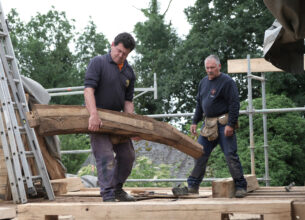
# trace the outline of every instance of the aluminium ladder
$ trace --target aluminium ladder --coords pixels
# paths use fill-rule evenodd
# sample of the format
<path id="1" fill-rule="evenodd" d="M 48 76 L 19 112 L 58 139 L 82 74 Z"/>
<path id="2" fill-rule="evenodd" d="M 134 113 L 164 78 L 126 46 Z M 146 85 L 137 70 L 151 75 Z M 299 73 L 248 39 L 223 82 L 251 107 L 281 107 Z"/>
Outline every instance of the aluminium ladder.
<path id="1" fill-rule="evenodd" d="M 37 195 L 37 187 L 42 187 L 43 191 L 45 191 L 49 200 L 54 200 L 55 197 L 39 146 L 38 141 L 33 128 L 30 127 L 26 118 L 26 114 L 29 110 L 26 102 L 26 98 L 13 49 L 1 3 L 0 4 L 0 100 L 1 104 L 0 121 L 0 137 L 8 173 L 9 181 L 13 199 L 15 203 L 27 203 L 27 194 L 33 196 Z M 36 166 L 36 172 L 39 174 L 33 177 L 29 163 L 28 158 L 32 158 L 32 160 Z M 25 146 L 30 150 L 26 151 Z"/>

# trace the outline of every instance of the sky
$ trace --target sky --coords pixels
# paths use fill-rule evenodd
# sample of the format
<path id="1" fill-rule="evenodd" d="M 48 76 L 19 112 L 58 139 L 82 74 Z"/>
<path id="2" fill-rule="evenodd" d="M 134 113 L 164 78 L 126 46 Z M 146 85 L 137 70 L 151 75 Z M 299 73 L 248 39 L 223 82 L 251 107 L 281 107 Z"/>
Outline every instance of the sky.
<path id="1" fill-rule="evenodd" d="M 65 11 L 68 19 L 76 19 L 75 25 L 77 30 L 82 30 L 88 23 L 90 15 L 97 26 L 97 30 L 103 33 L 109 41 L 111 43 L 117 34 L 125 31 L 132 33 L 134 26 L 137 22 L 143 22 L 146 18 L 140 10 L 142 8 L 148 8 L 150 0 L 89 0 L 85 1 L 77 0 L 0 0 L 5 16 L 12 8 L 16 8 L 22 21 L 29 21 L 31 17 L 36 15 L 38 12 L 45 13 L 51 9 L 51 6 L 55 6 L 55 9 L 59 11 Z M 193 6 L 196 0 L 173 0 L 165 18 L 166 22 L 171 21 L 178 34 L 182 38 L 188 34 L 190 28 L 183 10 L 189 6 Z M 160 6 L 160 13 L 164 13 L 170 1 L 171 0 L 159 0 Z"/>

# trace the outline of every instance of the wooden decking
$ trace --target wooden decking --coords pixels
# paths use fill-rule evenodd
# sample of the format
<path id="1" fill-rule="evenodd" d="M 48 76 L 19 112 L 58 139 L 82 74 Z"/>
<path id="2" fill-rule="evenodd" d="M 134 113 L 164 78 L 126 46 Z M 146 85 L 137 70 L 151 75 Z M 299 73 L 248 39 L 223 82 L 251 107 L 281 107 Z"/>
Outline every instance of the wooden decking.
<path id="1" fill-rule="evenodd" d="M 253 192 L 249 193 L 246 197 L 241 199 L 231 198 L 212 198 L 212 187 L 201 187 L 199 196 L 196 195 L 177 198 L 172 195 L 170 188 L 126 188 L 125 190 L 135 195 L 139 200 L 135 202 L 127 202 L 103 203 L 97 188 L 82 189 L 74 192 L 69 192 L 63 195 L 57 196 L 55 201 L 50 201 L 42 199 L 32 199 L 26 204 L 15 205 L 8 202 L 0 202 L 0 219 L 36 220 L 37 219 L 72 219 L 76 220 L 118 219 L 173 219 L 177 220 L 202 219 L 208 220 L 241 219 L 288 220 L 292 219 L 294 220 L 305 219 L 305 187 L 292 187 L 289 193 L 282 187 L 261 187 Z"/>

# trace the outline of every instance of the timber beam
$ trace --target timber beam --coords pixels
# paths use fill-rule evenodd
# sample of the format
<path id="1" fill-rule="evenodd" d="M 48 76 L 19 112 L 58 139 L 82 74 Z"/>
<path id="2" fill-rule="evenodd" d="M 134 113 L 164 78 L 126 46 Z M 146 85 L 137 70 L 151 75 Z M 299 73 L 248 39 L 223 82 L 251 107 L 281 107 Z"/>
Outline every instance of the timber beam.
<path id="1" fill-rule="evenodd" d="M 98 113 L 104 125 L 99 129 L 98 133 L 103 133 L 128 137 L 139 137 L 145 140 L 156 142 L 168 145 L 197 159 L 203 154 L 203 147 L 188 136 L 180 132 L 175 128 L 167 123 L 155 120 L 146 116 L 113 111 L 102 109 L 98 109 Z M 88 129 L 88 124 L 89 114 L 87 109 L 83 106 L 59 105 L 34 105 L 33 111 L 29 112 L 26 116 L 31 127 L 34 127 L 37 132 L 42 136 L 77 133 L 91 133 Z"/>
<path id="2" fill-rule="evenodd" d="M 17 205 L 18 220 L 39 219 L 51 219 L 55 217 L 70 217 L 70 219 L 78 220 L 115 219 L 117 220 L 122 219 L 144 219 L 148 220 L 153 219 L 171 219 L 180 220 L 191 219 L 220 220 L 226 215 L 231 213 L 250 214 L 257 214 L 263 216 L 263 220 L 286 220 L 291 219 L 291 200 L 263 200 L 227 199 L 222 199 L 210 201 L 196 200 L 193 201 L 184 200 L 161 202 L 148 201 L 117 203 L 107 203 L 97 202 L 85 203 L 81 202 L 71 203 L 32 203 Z"/>
<path id="3" fill-rule="evenodd" d="M 0 207 L 0 220 L 1 220 L 4 219 L 2 220 L 14 219 L 16 216 L 16 209 L 13 207 Z"/>

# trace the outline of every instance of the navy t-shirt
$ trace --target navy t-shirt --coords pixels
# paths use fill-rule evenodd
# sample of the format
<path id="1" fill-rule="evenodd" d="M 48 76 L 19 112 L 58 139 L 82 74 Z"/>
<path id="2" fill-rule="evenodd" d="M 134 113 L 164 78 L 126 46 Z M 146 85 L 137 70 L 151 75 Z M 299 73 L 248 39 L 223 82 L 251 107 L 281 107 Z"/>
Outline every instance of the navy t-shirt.
<path id="1" fill-rule="evenodd" d="M 120 111 L 124 110 L 124 105 L 125 101 L 132 101 L 133 99 L 134 91 L 135 75 L 133 70 L 126 60 L 121 71 L 117 65 L 112 59 L 110 53 L 107 54 L 102 56 L 97 56 L 92 59 L 89 64 L 86 71 L 84 84 L 86 88 L 90 87 L 95 89 L 95 94 L 96 106 L 99 108 L 107 109 L 116 111 Z"/>
<path id="2" fill-rule="evenodd" d="M 240 109 L 238 90 L 236 85 L 232 78 L 222 72 L 218 77 L 210 81 L 207 76 L 202 79 L 199 84 L 197 96 L 197 102 L 195 114 L 193 120 L 193 124 L 197 124 L 203 117 L 203 112 L 206 117 L 217 117 L 229 112 L 229 118 L 228 123 L 232 128 L 237 123 L 239 112 L 239 107 Z"/>

